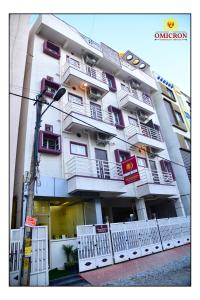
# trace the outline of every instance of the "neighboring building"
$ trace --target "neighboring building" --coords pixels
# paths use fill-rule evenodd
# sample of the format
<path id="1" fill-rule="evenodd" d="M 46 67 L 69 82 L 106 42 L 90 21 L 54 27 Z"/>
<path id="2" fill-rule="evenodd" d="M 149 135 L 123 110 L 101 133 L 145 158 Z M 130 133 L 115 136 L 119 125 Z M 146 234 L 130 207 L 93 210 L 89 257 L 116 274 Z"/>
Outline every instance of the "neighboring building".
<path id="1" fill-rule="evenodd" d="M 190 113 L 190 97 L 184 93 L 176 86 L 175 85 L 173 90 L 176 98 L 179 104 L 182 115 L 185 123 L 188 130 L 189 132 L 190 130 L 190 118 L 191 120 Z"/>
<path id="2" fill-rule="evenodd" d="M 22 192 L 23 186 L 23 180 L 25 140 L 27 111 L 28 105 L 20 98 L 11 94 L 10 97 L 10 227 L 14 228 L 21 226 L 20 222 L 16 224 L 17 214 L 21 215 Z M 10 17 L 10 84 L 10 92 L 21 95 L 24 94 L 23 91 L 24 77 L 26 61 L 28 41 L 29 31 L 29 21 L 30 15 L 22 14 L 11 14 Z"/>
<path id="3" fill-rule="evenodd" d="M 160 91 L 157 92 L 154 96 L 154 101 L 157 112 L 160 122 L 164 137 L 171 160 L 176 162 L 179 164 L 173 164 L 173 168 L 181 197 L 187 215 L 191 214 L 190 213 L 190 191 L 191 169 L 191 152 L 190 129 L 190 110 L 189 108 L 190 98 L 182 92 L 176 87 L 160 76 L 156 75 L 157 80 Z"/>
<path id="4" fill-rule="evenodd" d="M 60 267 L 61 247 L 65 238 L 71 242 L 76 243 L 76 224 L 100 224 L 107 221 L 114 222 L 128 221 L 133 213 L 135 220 L 151 219 L 155 213 L 158 218 L 180 216 L 185 215 L 173 170 L 166 147 L 164 131 L 160 129 L 160 123 L 154 106 L 153 95 L 158 91 L 156 82 L 151 73 L 150 66 L 129 50 L 120 59 L 117 52 L 103 43 L 98 44 L 80 33 L 74 28 L 52 15 L 40 15 L 30 33 L 28 53 L 32 56 L 32 69 L 26 72 L 27 86 L 29 81 L 30 91 L 39 91 L 47 87 L 46 98 L 50 101 L 56 91 L 61 85 L 67 88 L 67 92 L 55 106 L 65 111 L 67 115 L 51 108 L 43 115 L 39 141 L 40 163 L 39 169 L 41 185 L 36 187 L 34 201 L 33 213 L 39 224 L 48 225 L 50 245 L 50 267 Z M 120 161 L 136 154 L 141 180 L 129 185 L 124 185 Z M 24 172 L 30 171 L 30 165 L 33 143 L 35 120 L 35 106 L 29 102 L 27 133 L 26 132 L 26 151 Z M 27 196 L 25 191 L 25 201 Z"/>

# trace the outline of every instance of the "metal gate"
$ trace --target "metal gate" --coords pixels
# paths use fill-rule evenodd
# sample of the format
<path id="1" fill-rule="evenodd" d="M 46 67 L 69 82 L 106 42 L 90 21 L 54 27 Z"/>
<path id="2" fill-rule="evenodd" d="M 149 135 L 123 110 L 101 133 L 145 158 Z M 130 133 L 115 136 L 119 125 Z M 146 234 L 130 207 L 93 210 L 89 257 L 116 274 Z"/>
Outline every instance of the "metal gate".
<path id="1" fill-rule="evenodd" d="M 32 228 L 32 244 L 31 265 L 30 282 L 30 286 L 46 286 L 49 284 L 48 271 L 48 226 L 37 226 Z M 12 229 L 10 236 L 10 247 L 9 260 L 10 286 L 20 285 L 21 262 L 22 258 L 23 248 L 23 234 L 24 232 L 23 227 L 19 229 Z"/>
<path id="2" fill-rule="evenodd" d="M 30 282 L 30 286 L 48 286 L 49 284 L 48 263 L 48 227 L 46 226 L 37 226 L 33 228 L 32 233 L 32 246 L 31 265 Z"/>
<path id="3" fill-rule="evenodd" d="M 96 225 L 85 225 L 77 226 L 78 247 L 79 267 L 80 272 L 86 271 L 100 267 L 106 266 L 114 263 L 118 263 L 154 253 L 175 247 L 185 244 L 190 243 L 190 217 L 174 217 L 176 218 L 147 220 L 119 223 L 115 223 Z M 103 230 L 97 231 L 98 227 Z"/>
<path id="4" fill-rule="evenodd" d="M 80 272 L 89 270 L 113 264 L 113 260 L 111 247 L 111 243 L 109 229 L 108 225 L 103 224 L 99 225 L 81 225 L 77 226 L 78 247 L 79 269 Z"/>
<path id="5" fill-rule="evenodd" d="M 22 257 L 23 239 L 23 228 L 19 228 L 21 229 L 12 229 L 10 233 L 10 240 L 9 259 L 9 282 L 10 286 L 18 286 L 20 283 L 20 277 Z"/>
<path id="6" fill-rule="evenodd" d="M 190 243 L 190 217 L 175 217 L 177 218 L 162 219 L 158 219 L 158 223 L 162 242 L 164 250 L 168 249 L 185 244 Z"/>
<path id="7" fill-rule="evenodd" d="M 155 220 L 139 221 L 120 223 L 110 223 L 110 230 L 112 242 L 114 259 L 115 263 L 124 261 L 157 252 L 162 251 L 162 247 L 157 224 Z"/>

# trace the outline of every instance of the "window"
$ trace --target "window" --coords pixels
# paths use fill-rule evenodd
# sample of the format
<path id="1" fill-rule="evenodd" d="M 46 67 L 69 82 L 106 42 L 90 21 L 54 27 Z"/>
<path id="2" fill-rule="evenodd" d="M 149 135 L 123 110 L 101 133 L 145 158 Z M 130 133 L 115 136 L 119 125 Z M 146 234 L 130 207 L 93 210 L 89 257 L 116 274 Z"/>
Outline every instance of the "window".
<path id="1" fill-rule="evenodd" d="M 171 99 L 175 100 L 175 98 L 172 90 L 171 90 L 166 87 L 166 91 L 167 97 L 168 95 Z"/>
<path id="2" fill-rule="evenodd" d="M 49 41 L 45 41 L 43 45 L 43 53 L 48 54 L 48 55 L 53 57 L 57 59 L 60 59 L 60 47 Z"/>
<path id="3" fill-rule="evenodd" d="M 76 104 L 83 105 L 83 101 L 82 97 L 78 96 L 74 94 L 68 93 L 68 101 Z"/>
<path id="4" fill-rule="evenodd" d="M 182 117 L 181 113 L 180 113 L 176 111 L 175 110 L 175 114 L 178 124 L 179 122 L 184 123 L 183 117 Z"/>
<path id="5" fill-rule="evenodd" d="M 61 140 L 60 135 L 56 134 L 52 133 L 54 132 L 48 131 L 40 131 L 39 134 L 39 142 L 38 151 L 42 153 L 53 154 L 60 154 L 61 152 Z M 52 125 L 47 125 L 50 126 Z M 46 130 L 46 126 L 45 129 Z"/>
<path id="6" fill-rule="evenodd" d="M 87 145 L 83 144 L 75 143 L 77 142 L 70 142 L 70 153 L 75 155 L 84 156 L 88 156 L 87 153 Z"/>
<path id="7" fill-rule="evenodd" d="M 90 108 L 91 118 L 102 121 L 103 119 L 102 113 L 101 106 L 95 103 L 91 102 L 90 103 Z"/>
<path id="8" fill-rule="evenodd" d="M 54 95 L 57 90 L 59 89 L 60 85 L 52 80 L 50 80 L 43 78 L 41 82 L 41 91 L 44 91 L 46 89 L 48 90 L 45 92 L 45 96 L 47 96 L 51 98 L 53 98 Z"/>
<path id="9" fill-rule="evenodd" d="M 173 170 L 171 162 L 166 160 L 161 160 L 160 163 L 161 168 L 162 172 L 164 172 L 163 174 L 167 175 L 165 174 L 168 173 L 168 172 L 172 174 L 173 181 L 174 179 L 175 181 L 175 176 Z M 164 176 L 164 181 L 169 181 L 169 180 L 168 176 Z"/>
<path id="10" fill-rule="evenodd" d="M 165 106 L 167 110 L 167 112 L 169 116 L 171 123 L 172 124 L 177 124 L 177 122 L 173 112 L 172 107 L 170 103 L 171 102 L 169 102 L 165 100 L 164 99 Z"/>
<path id="11" fill-rule="evenodd" d="M 130 158 L 130 152 L 122 150 L 116 149 L 114 150 L 116 162 L 120 162 L 129 158 Z"/>
<path id="12" fill-rule="evenodd" d="M 125 127 L 124 121 L 123 118 L 122 111 L 119 109 L 110 105 L 108 108 L 108 111 L 112 113 L 114 121 L 114 123 L 117 129 L 124 129 Z"/>
<path id="13" fill-rule="evenodd" d="M 184 138 L 186 146 L 188 150 L 191 150 L 191 143 L 189 139 L 185 138 Z"/>
<path id="14" fill-rule="evenodd" d="M 45 124 L 45 131 L 53 132 L 53 125 Z"/>
<path id="15" fill-rule="evenodd" d="M 137 162 L 138 166 L 146 168 L 148 167 L 147 164 L 147 163 L 146 159 L 141 157 L 137 157 Z"/>
<path id="16" fill-rule="evenodd" d="M 114 76 L 111 75 L 107 73 L 105 73 L 108 81 L 109 89 L 110 91 L 115 92 L 117 91 L 115 80 Z"/>

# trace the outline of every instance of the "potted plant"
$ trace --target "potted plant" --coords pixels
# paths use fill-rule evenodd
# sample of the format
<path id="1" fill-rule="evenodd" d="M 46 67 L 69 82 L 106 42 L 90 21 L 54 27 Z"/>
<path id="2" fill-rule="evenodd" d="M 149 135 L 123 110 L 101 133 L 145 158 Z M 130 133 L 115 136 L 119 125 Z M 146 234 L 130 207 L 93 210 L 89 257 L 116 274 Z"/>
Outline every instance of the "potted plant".
<path id="1" fill-rule="evenodd" d="M 64 264 L 65 270 L 70 272 L 71 273 L 77 273 L 78 271 L 78 251 L 77 249 L 73 249 L 73 246 L 71 245 L 63 245 L 63 248 L 67 258 L 67 262 Z"/>

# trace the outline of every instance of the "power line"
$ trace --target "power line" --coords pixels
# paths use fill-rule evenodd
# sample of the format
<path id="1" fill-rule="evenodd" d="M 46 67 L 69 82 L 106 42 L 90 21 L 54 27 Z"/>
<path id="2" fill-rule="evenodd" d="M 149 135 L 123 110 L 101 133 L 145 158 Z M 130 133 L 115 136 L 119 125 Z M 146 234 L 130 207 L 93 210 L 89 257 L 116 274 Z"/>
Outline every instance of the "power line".
<path id="1" fill-rule="evenodd" d="M 70 116 L 79 121 L 80 121 L 85 124 L 90 126 L 99 131 L 100 131 L 105 134 L 107 134 L 109 133 L 105 131 L 96 127 L 97 126 L 91 125 L 91 124 L 76 117 L 73 115 L 72 117 L 71 113 L 68 113 L 58 108 L 53 105 L 51 105 L 49 106 L 67 115 L 68 116 Z M 140 150 L 140 147 L 137 146 L 132 144 L 129 142 L 116 136 L 113 136 L 113 138 L 115 138 L 127 144 Z M 185 168 L 185 166 L 176 162 L 172 161 L 161 156 L 157 154 L 154 154 L 155 156 L 165 160 L 166 161 L 167 161 L 180 166 Z M 36 100 L 32 98 L 26 97 L 10 92 L 9 94 L 22 98 L 36 102 L 37 101 L 41 102 L 39 101 L 41 100 Z M 146 150 L 144 150 L 148 153 L 151 154 L 153 153 Z M 49 104 L 43 103 L 47 105 Z"/>

